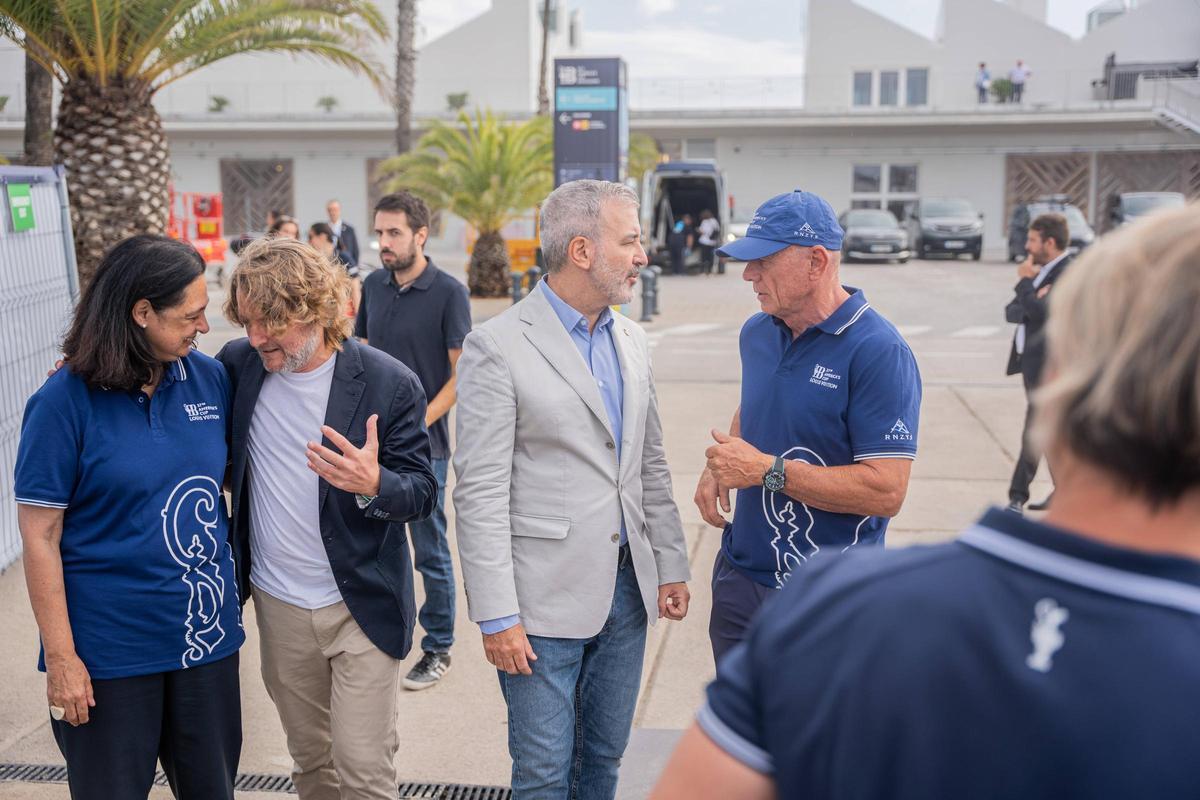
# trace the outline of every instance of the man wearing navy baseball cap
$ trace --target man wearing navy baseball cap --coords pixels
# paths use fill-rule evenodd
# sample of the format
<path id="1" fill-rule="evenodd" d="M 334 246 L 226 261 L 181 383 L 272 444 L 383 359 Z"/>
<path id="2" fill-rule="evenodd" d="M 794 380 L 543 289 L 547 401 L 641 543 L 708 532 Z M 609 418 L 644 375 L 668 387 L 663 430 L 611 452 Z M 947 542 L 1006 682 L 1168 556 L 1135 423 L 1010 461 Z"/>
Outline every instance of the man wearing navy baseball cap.
<path id="1" fill-rule="evenodd" d="M 705 521 L 725 531 L 714 568 L 710 638 L 716 660 L 740 640 L 761 604 L 810 561 L 862 545 L 882 544 L 889 519 L 901 509 L 916 448 L 922 382 L 912 352 L 894 327 L 870 307 L 862 291 L 839 283 L 839 268 L 843 234 L 833 210 L 824 199 L 800 189 L 773 197 L 758 208 L 745 237 L 718 249 L 718 254 L 746 262 L 743 277 L 754 286 L 762 311 L 748 319 L 739 335 L 742 366 L 741 402 L 727 433 L 717 430 L 694 499 Z M 721 515 L 730 513 L 729 491 L 738 491 L 732 522 Z"/>

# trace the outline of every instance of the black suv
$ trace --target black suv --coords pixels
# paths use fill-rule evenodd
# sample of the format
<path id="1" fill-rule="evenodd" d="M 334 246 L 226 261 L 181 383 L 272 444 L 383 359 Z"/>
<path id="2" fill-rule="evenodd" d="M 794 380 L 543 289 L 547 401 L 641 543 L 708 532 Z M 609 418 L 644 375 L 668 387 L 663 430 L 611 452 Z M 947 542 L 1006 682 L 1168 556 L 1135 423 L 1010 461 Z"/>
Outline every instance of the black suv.
<path id="1" fill-rule="evenodd" d="M 913 251 L 916 257 L 923 258 L 931 254 L 946 254 L 954 256 L 969 254 L 975 260 L 980 260 L 982 253 L 983 227 L 982 216 L 969 200 L 960 198 L 922 198 L 916 202 L 906 222 Z"/>
<path id="2" fill-rule="evenodd" d="M 1078 207 L 1069 203 L 1065 195 L 1052 195 L 1039 198 L 1036 202 L 1017 205 L 1013 210 L 1009 225 L 1008 248 L 1008 256 L 1011 261 L 1022 261 L 1026 254 L 1025 247 L 1029 226 L 1033 219 L 1045 213 L 1057 213 L 1063 215 L 1067 221 L 1070 237 L 1069 249 L 1078 252 L 1092 243 L 1095 238 L 1095 233 Z"/>

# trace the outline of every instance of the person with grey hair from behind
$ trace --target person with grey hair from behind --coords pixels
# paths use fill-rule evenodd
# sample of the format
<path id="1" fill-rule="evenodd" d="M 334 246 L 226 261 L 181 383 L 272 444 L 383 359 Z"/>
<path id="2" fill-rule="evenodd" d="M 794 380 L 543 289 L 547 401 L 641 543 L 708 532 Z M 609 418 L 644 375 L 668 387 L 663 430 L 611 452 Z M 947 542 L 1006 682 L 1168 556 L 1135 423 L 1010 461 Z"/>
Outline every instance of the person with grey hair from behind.
<path id="1" fill-rule="evenodd" d="M 1051 293 L 1046 378 L 1035 395 L 1035 431 L 1056 471 L 1056 501 L 1040 522 L 994 508 L 953 543 L 891 551 L 855 551 L 799 572 L 721 665 L 694 726 L 686 733 L 652 797 L 657 800 L 719 798 L 1056 798 L 1194 797 L 1200 780 L 1197 664 L 1200 660 L 1200 329 L 1194 317 L 1200 302 L 1200 205 L 1154 216 L 1109 235 L 1087 250 Z"/>
<path id="2" fill-rule="evenodd" d="M 640 242 L 637 195 L 621 184 L 579 179 L 551 192 L 541 208 L 541 241 L 549 275 L 522 301 L 468 334 L 459 360 L 455 506 L 458 544 L 470 618 L 481 626 L 486 659 L 495 666 L 508 711 L 513 798 L 573 798 L 609 800 L 615 796 L 618 768 L 629 737 L 640 681 L 647 627 L 663 617 L 679 621 L 687 614 L 689 567 L 680 517 L 672 493 L 645 332 L 610 306 L 630 302 L 634 283 L 647 258 Z"/>

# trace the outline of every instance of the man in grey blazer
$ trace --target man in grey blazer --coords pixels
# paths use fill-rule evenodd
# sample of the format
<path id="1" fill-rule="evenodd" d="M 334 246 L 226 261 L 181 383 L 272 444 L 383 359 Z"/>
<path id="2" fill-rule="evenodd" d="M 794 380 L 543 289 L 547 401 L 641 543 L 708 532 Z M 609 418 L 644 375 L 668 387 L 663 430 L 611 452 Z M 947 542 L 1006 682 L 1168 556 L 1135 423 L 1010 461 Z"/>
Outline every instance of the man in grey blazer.
<path id="1" fill-rule="evenodd" d="M 648 260 L 641 245 L 637 195 L 621 184 L 580 179 L 551 192 L 541 209 L 541 242 L 549 275 L 526 299 L 468 334 L 459 363 L 455 505 L 458 543 L 470 617 L 481 626 L 488 661 L 496 666 L 509 714 L 509 742 L 514 798 L 612 798 L 636 703 L 648 621 L 683 619 L 689 605 L 687 548 L 672 493 L 644 331 L 609 307 L 630 301 L 637 276 Z"/>

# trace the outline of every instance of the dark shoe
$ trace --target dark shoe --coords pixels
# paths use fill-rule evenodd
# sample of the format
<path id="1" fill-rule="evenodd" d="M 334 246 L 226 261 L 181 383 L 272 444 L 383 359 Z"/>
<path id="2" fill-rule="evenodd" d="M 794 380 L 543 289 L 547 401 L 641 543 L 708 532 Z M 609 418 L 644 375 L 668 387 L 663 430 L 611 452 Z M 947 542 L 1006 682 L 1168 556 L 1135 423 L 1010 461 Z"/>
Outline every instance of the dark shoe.
<path id="1" fill-rule="evenodd" d="M 408 690 L 417 691 L 431 687 L 439 681 L 448 671 L 451 665 L 451 656 L 447 653 L 441 653 L 425 652 L 422 658 L 409 672 L 402 682 L 403 687 Z"/>
<path id="2" fill-rule="evenodd" d="M 1041 501 L 1028 504 L 1028 510 L 1033 511 L 1043 511 L 1048 510 L 1053 500 L 1053 492 L 1042 501 Z"/>
<path id="3" fill-rule="evenodd" d="M 1010 512 L 1014 513 L 1018 515 L 1023 515 L 1024 512 L 1022 503 L 1016 501 L 1012 501 L 1006 506 L 1006 510 Z"/>

